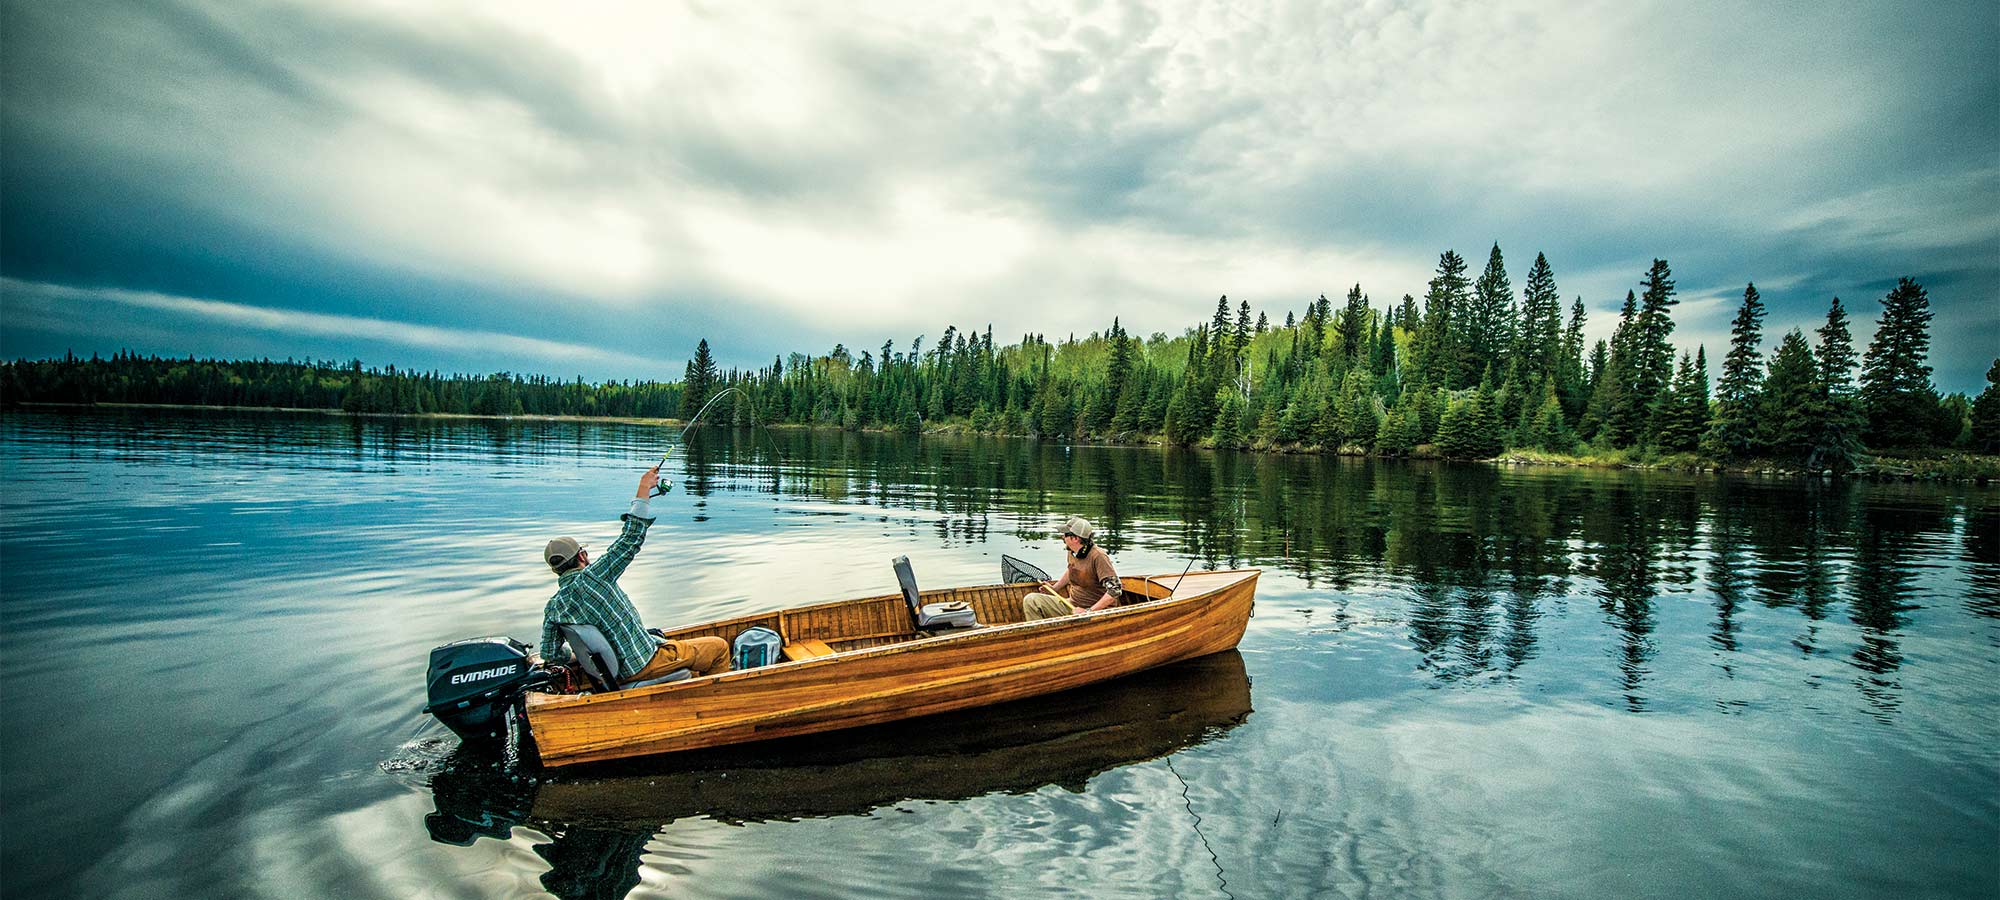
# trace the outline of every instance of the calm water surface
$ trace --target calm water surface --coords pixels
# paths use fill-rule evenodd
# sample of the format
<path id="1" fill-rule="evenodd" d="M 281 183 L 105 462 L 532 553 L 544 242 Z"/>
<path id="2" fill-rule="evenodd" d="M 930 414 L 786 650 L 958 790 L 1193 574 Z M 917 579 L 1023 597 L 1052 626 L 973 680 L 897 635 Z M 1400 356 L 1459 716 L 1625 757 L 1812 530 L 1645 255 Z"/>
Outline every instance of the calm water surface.
<path id="1" fill-rule="evenodd" d="M 552 534 L 608 541 L 637 474 L 671 431 L 624 425 L 429 423 L 308 416 L 9 412 L 0 418 L 0 645 L 13 670 L 0 772 L 2 895 L 106 897 L 742 897 L 811 896 L 1984 897 L 2000 889 L 2000 492 L 1968 487 L 1817 484 L 1631 473 L 1546 471 L 791 432 L 700 434 L 625 585 L 651 624 L 669 625 L 894 589 L 889 558 L 908 553 L 925 584 L 991 583 L 1003 552 L 1058 566 L 1052 531 L 1068 513 L 1093 518 L 1121 571 L 1176 573 L 1186 565 L 1266 569 L 1241 650 L 1056 697 L 830 738 L 518 780 L 457 758 L 450 734 L 418 714 L 427 650 L 457 637 L 505 633 L 532 641 L 552 581 L 535 557 Z"/>

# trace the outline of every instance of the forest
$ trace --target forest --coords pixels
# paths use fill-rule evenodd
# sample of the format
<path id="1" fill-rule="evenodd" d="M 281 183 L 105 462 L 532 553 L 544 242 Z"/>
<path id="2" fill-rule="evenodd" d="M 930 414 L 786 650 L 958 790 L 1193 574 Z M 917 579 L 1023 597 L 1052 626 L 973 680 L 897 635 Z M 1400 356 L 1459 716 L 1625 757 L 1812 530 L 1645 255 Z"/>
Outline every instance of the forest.
<path id="1" fill-rule="evenodd" d="M 1948 449 L 2000 454 L 2000 358 L 1978 398 L 1937 392 L 1928 361 L 1932 312 L 1925 287 L 1905 277 L 1881 299 L 1878 327 L 1865 352 L 1856 352 L 1844 303 L 1835 296 L 1820 327 L 1765 336 L 1763 303 L 1754 284 L 1746 285 L 1713 381 L 1707 347 L 1677 348 L 1672 340 L 1677 289 L 1669 263 L 1656 258 L 1624 300 L 1612 336 L 1585 346 L 1586 307 L 1578 296 L 1565 311 L 1550 262 L 1538 253 L 1517 296 L 1498 245 L 1476 278 L 1456 251 L 1442 252 L 1424 295 L 1377 306 L 1357 283 L 1338 304 L 1321 295 L 1276 323 L 1247 303 L 1218 298 L 1212 317 L 1176 334 L 1130 335 L 1115 316 L 1103 331 L 1056 341 L 1035 333 L 1001 346 L 992 334 L 946 327 L 936 341 L 887 342 L 858 354 L 841 344 L 824 354 L 791 353 L 755 370 L 719 369 L 706 339 L 699 342 L 680 382 L 567 380 L 505 372 L 471 375 L 364 367 L 360 361 L 224 361 L 118 355 L 0 363 L 0 402 L 176 404 L 339 409 L 357 413 L 663 417 L 689 417 L 725 388 L 737 388 L 710 413 L 712 421 L 737 425 L 789 423 L 848 429 L 955 430 L 1093 442 L 1144 442 L 1308 452 L 1485 459 L 1509 452 L 1690 465 L 1764 461 L 1822 472 L 1849 472 L 1872 453 Z"/>

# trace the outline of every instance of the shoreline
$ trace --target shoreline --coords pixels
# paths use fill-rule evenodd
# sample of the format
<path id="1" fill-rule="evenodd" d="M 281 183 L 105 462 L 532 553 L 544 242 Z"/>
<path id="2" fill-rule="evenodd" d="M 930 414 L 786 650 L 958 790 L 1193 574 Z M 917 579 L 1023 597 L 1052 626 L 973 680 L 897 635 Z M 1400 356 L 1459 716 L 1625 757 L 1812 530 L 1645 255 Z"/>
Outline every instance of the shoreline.
<path id="1" fill-rule="evenodd" d="M 1266 447 L 1219 448 L 1198 446 L 1185 449 L 1298 456 L 1341 456 L 1361 458 L 1470 463 L 1509 468 L 1582 468 L 1673 472 L 1683 474 L 1719 474 L 1831 481 L 1839 480 L 1952 482 L 1985 485 L 2000 477 L 2000 457 L 1945 450 L 1934 457 L 1907 457 L 1881 454 L 1870 456 L 1870 462 L 1843 476 L 1806 470 L 1798 465 L 1759 460 L 1736 466 L 1719 465 L 1688 454 L 1677 454 L 1664 461 L 1651 463 L 1513 449 L 1483 460 L 1449 460 L 1430 452 L 1388 456 L 1344 448 L 1331 452 L 1319 449 Z M 355 412 L 332 408 L 203 405 L 197 404 L 21 402 L 3 408 L 56 410 L 113 409 L 306 414 L 374 419 L 628 424 L 646 426 L 683 426 L 685 421 L 677 418 L 606 416 Z M 1039 439 L 1032 436 L 977 432 L 961 424 L 949 423 L 921 433 L 961 437 L 1003 437 Z M 1136 441 L 1080 440 L 1070 444 L 1082 447 L 1167 447 L 1149 434 Z M 845 431 L 835 426 L 773 422 L 760 427 L 778 429 Z M 873 428 L 860 431 L 883 434 L 896 429 Z"/>

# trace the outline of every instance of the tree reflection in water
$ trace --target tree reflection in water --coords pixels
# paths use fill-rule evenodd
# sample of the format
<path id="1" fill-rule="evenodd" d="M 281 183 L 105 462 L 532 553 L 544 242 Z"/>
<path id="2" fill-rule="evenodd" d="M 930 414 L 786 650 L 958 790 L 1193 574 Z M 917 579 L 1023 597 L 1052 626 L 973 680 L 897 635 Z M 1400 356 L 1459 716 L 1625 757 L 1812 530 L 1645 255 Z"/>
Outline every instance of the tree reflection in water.
<path id="1" fill-rule="evenodd" d="M 1055 517 L 1076 512 L 1094 518 L 1111 553 L 1144 548 L 1211 567 L 1256 566 L 1287 572 L 1332 598 L 1336 619 L 1355 592 L 1401 599 L 1418 670 L 1443 683 L 1514 673 L 1537 655 L 1549 614 L 1576 596 L 1593 598 L 1612 637 L 1619 700 L 1628 710 L 1646 710 L 1660 648 L 1660 602 L 1687 594 L 1714 610 L 1707 637 L 1724 677 L 1734 677 L 1743 640 L 1744 604 L 1798 610 L 1801 629 L 1779 639 L 1808 657 L 1823 652 L 1825 617 L 1844 596 L 1858 633 L 1844 650 L 1865 676 L 1856 684 L 1879 714 L 1893 715 L 1902 654 L 1898 642 L 1915 599 L 1907 550 L 1949 534 L 1960 542 L 1972 587 L 1964 602 L 1974 613 L 2000 619 L 2000 519 L 1992 490 L 1585 470 L 1514 471 L 1490 466 L 1132 448 L 1075 447 L 1052 442 L 926 436 L 920 439 L 784 431 L 711 434 L 691 447 L 688 492 L 768 491 L 801 498 L 937 511 L 937 537 L 948 545 L 975 545 L 999 535 L 1040 542 Z"/>
<path id="2" fill-rule="evenodd" d="M 552 868 L 540 878 L 547 890 L 563 898 L 617 898 L 637 886 L 646 845 L 656 832 L 679 819 L 699 817 L 734 823 L 856 815 L 911 799 L 961 800 L 993 793 L 1026 793 L 1052 785 L 1078 793 L 1100 772 L 1162 757 L 1202 743 L 1240 725 L 1252 713 L 1250 683 L 1240 654 L 1230 651 L 1155 669 L 1112 682 L 1006 704 L 843 732 L 837 742 L 814 736 L 512 777 L 487 760 L 453 756 L 432 775 L 430 786 L 436 811 L 425 818 L 432 840 L 464 846 L 484 837 L 504 840 L 524 824 L 551 838 L 533 848 Z"/>

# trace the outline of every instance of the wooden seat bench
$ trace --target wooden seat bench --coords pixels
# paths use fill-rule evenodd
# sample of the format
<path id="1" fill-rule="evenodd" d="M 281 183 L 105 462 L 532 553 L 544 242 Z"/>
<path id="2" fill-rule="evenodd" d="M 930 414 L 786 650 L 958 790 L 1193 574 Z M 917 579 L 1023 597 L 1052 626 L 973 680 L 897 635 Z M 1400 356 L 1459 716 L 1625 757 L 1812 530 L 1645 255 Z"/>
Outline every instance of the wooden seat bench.
<path id="1" fill-rule="evenodd" d="M 782 649 L 783 656 L 790 661 L 798 661 L 833 655 L 836 651 L 823 640 L 815 639 L 810 639 L 784 645 Z"/>

